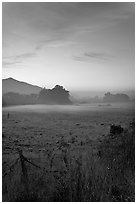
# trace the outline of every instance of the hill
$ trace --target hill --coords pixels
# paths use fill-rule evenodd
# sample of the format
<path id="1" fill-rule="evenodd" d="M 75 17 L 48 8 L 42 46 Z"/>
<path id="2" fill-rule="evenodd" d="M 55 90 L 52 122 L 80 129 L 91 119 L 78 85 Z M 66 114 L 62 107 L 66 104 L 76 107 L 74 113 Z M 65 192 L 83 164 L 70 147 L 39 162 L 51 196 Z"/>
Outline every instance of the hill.
<path id="1" fill-rule="evenodd" d="M 28 83 L 19 81 L 12 78 L 6 78 L 8 79 L 3 79 L 2 82 L 2 94 L 8 93 L 9 92 L 13 92 L 21 94 L 38 94 L 41 90 L 42 88 L 41 87 L 29 84 Z"/>
<path id="2" fill-rule="evenodd" d="M 7 78 L 9 79 L 3 79 L 2 82 L 2 104 L 3 106 L 16 105 L 38 104 L 51 104 L 49 105 L 56 104 L 72 104 L 71 100 L 69 98 L 70 96 L 69 91 L 65 90 L 66 89 L 62 87 L 64 86 L 57 85 L 52 89 L 43 89 L 40 87 L 36 86 L 23 82 L 18 81 L 12 78 Z"/>

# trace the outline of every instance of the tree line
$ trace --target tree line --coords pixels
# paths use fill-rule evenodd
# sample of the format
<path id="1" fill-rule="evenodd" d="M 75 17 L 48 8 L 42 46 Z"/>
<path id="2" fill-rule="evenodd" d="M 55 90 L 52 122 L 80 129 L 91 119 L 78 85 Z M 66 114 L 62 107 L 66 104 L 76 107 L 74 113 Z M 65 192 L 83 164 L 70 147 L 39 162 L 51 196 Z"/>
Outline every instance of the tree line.
<path id="1" fill-rule="evenodd" d="M 36 104 L 72 104 L 72 103 L 69 97 L 70 97 L 69 91 L 62 87 L 64 86 L 57 85 L 52 89 L 48 89 L 44 88 L 37 94 L 26 95 L 13 92 L 10 92 L 3 95 L 2 100 L 2 104 L 3 106 L 14 105 L 19 105 Z"/>

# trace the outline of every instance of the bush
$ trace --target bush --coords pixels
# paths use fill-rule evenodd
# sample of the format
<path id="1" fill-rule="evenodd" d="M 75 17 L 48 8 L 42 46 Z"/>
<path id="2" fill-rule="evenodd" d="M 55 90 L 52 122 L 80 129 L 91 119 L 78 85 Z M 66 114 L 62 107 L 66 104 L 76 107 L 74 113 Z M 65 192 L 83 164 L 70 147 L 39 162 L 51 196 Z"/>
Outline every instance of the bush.
<path id="1" fill-rule="evenodd" d="M 111 188 L 111 200 L 114 201 L 134 201 L 134 186 L 135 166 L 135 129 L 134 122 L 126 129 L 122 129 L 121 126 L 114 126 L 113 125 L 114 129 L 110 128 L 110 134 L 106 136 L 106 137 L 102 142 L 99 148 L 99 151 L 101 156 L 101 160 L 103 164 L 105 164 L 106 168 L 108 168 L 111 174 L 111 181 L 112 179 Z"/>

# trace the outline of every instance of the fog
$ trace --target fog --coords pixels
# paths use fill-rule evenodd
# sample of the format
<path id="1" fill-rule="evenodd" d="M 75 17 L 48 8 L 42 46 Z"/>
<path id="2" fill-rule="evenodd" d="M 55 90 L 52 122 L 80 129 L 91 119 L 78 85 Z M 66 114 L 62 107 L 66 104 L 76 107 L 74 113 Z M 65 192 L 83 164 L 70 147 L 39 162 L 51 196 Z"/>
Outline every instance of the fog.
<path id="1" fill-rule="evenodd" d="M 129 99 L 134 99 L 135 97 L 135 90 L 110 90 L 109 88 L 106 90 L 74 90 L 70 91 L 70 95 L 75 98 L 77 99 L 88 98 L 94 97 L 97 96 L 101 98 L 103 97 L 106 92 L 111 92 L 112 94 L 121 93 L 126 94 L 131 98 Z"/>
<path id="2" fill-rule="evenodd" d="M 104 103 L 98 103 L 90 104 L 72 105 L 22 105 L 14 106 L 4 107 L 2 108 L 3 112 L 26 112 L 43 113 L 51 113 L 55 112 L 62 113 L 75 113 L 82 112 L 107 111 L 125 110 L 132 109 L 134 110 L 134 103 L 132 102 L 128 102 L 130 103 L 110 103 L 112 104 Z"/>

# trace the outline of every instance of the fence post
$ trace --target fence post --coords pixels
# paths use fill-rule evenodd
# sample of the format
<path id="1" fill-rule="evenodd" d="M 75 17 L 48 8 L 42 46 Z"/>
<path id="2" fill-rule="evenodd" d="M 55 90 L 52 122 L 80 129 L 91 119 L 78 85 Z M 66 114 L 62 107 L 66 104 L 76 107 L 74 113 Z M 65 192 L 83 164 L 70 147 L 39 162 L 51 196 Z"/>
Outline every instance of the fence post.
<path id="1" fill-rule="evenodd" d="M 19 150 L 19 154 L 21 165 L 22 172 L 21 179 L 22 182 L 24 186 L 24 192 L 25 196 L 24 194 L 25 198 L 27 197 L 28 199 L 29 195 L 29 190 L 28 186 L 29 188 L 28 182 L 28 178 L 27 169 L 25 163 L 24 157 L 22 153 L 22 150 Z"/>

